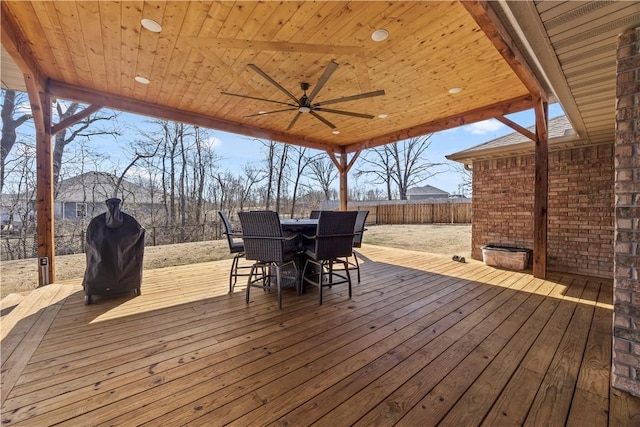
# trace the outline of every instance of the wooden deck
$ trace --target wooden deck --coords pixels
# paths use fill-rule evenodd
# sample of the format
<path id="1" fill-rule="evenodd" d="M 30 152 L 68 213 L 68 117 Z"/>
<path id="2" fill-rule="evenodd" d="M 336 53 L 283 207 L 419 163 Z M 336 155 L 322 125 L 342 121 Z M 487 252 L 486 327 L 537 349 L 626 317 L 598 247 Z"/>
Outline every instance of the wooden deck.
<path id="1" fill-rule="evenodd" d="M 283 310 L 277 310 L 276 294 L 253 290 L 251 303 L 245 306 L 243 286 L 227 294 L 228 261 L 145 271 L 142 296 L 99 300 L 85 307 L 79 282 L 51 285 L 31 293 L 2 318 L 2 425 L 55 425 L 229 425 L 243 426 L 266 425 L 299 426 L 313 425 L 496 426 L 523 425 L 558 426 L 640 426 L 640 400 L 610 387 L 612 285 L 610 281 L 558 275 L 544 282 L 527 274 L 494 269 L 474 260 L 462 265 L 446 257 L 372 246 L 363 246 L 362 283 L 354 285 L 354 297 L 348 301 L 344 286 L 324 291 L 325 303 L 318 307 L 316 288 L 299 297 L 292 291 L 283 294 Z"/>

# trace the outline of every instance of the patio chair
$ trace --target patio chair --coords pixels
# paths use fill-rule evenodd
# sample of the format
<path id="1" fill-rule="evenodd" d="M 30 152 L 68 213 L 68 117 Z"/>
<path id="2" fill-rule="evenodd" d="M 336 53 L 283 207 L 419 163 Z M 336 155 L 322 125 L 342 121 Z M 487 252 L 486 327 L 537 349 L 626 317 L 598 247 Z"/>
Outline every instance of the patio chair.
<path id="1" fill-rule="evenodd" d="M 307 240 L 307 246 L 305 252 L 307 257 L 302 276 L 304 282 L 319 286 L 319 303 L 322 304 L 322 288 L 339 284 L 348 283 L 349 298 L 352 297 L 351 279 L 346 258 L 350 256 L 353 251 L 354 227 L 357 215 L 356 211 L 341 212 L 337 211 L 324 211 L 319 215 L 317 230 L 315 236 L 304 236 Z M 334 269 L 334 264 L 340 264 L 341 269 Z"/>
<path id="2" fill-rule="evenodd" d="M 295 260 L 297 255 L 296 244 L 297 235 L 286 237 L 283 234 L 282 228 L 278 214 L 272 211 L 254 211 L 250 212 L 238 212 L 242 228 L 246 259 L 255 261 L 249 274 L 246 291 L 246 301 L 248 305 L 250 298 L 250 290 L 253 286 L 267 291 L 271 291 L 275 271 L 275 284 L 278 294 L 278 308 L 282 309 L 282 287 L 295 286 L 298 294 L 300 294 L 300 288 Z M 286 274 L 286 267 L 292 268 L 293 273 Z"/>
<path id="3" fill-rule="evenodd" d="M 347 259 L 350 269 L 355 269 L 357 273 L 358 284 L 361 278 L 359 264 L 355 248 L 359 248 L 361 247 L 364 231 L 366 230 L 365 225 L 366 221 L 369 211 L 357 211 L 357 215 L 354 230 L 353 246 L 354 250 L 352 252 L 353 261 L 350 260 L 350 257 Z"/>
<path id="4" fill-rule="evenodd" d="M 239 262 L 241 258 L 245 257 L 244 244 L 242 240 L 236 240 L 242 238 L 242 232 L 239 230 L 234 230 L 226 214 L 222 211 L 217 211 L 221 219 L 225 229 L 224 234 L 226 235 L 230 252 L 234 256 L 232 262 L 229 278 L 229 293 L 233 292 L 238 276 L 248 276 L 248 273 L 239 273 L 238 269 L 249 269 L 251 266 L 239 266 Z"/>

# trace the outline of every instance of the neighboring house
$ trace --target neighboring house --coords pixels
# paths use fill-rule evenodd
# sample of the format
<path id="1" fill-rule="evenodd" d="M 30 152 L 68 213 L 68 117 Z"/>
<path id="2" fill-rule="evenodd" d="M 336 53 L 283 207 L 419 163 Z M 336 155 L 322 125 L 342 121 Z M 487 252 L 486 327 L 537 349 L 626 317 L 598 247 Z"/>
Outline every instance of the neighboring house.
<path id="1" fill-rule="evenodd" d="M 449 198 L 450 194 L 447 192 L 437 188 L 430 185 L 426 185 L 422 187 L 415 187 L 407 189 L 407 200 L 412 201 L 420 200 L 433 199 Z"/>
<path id="2" fill-rule="evenodd" d="M 614 141 L 594 145 L 577 137 L 566 116 L 549 119 L 548 204 L 547 236 L 548 240 L 547 265 L 550 270 L 613 278 L 614 230 Z M 535 172 L 534 143 L 519 133 L 513 133 L 445 157 L 472 167 L 473 191 L 472 258 L 482 259 L 482 245 L 495 244 L 533 249 L 534 235 L 534 176 Z"/>
<path id="3" fill-rule="evenodd" d="M 112 174 L 101 172 L 89 172 L 64 180 L 60 182 L 55 198 L 54 208 L 56 217 L 71 220 L 93 217 L 107 210 L 105 202 L 108 198 L 116 197 L 122 199 L 122 211 L 132 214 L 151 212 L 153 208 L 159 206 L 159 197 L 155 201 L 151 190 L 125 180 L 122 181 L 116 195 L 115 190 L 118 181 L 118 177 Z"/>

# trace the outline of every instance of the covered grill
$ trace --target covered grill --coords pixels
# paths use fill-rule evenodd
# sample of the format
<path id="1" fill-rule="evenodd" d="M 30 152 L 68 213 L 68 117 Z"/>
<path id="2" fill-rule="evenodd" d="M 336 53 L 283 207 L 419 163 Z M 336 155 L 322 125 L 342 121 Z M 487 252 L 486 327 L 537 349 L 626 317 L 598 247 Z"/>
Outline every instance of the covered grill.
<path id="1" fill-rule="evenodd" d="M 92 219 L 87 229 L 86 238 L 86 267 L 83 283 L 85 295 L 85 304 L 92 304 L 91 295 L 106 295 L 119 294 L 133 291 L 135 295 L 141 295 L 141 289 L 145 230 L 136 219 L 120 210 L 121 200 L 116 198 L 106 200 L 108 211 Z"/>

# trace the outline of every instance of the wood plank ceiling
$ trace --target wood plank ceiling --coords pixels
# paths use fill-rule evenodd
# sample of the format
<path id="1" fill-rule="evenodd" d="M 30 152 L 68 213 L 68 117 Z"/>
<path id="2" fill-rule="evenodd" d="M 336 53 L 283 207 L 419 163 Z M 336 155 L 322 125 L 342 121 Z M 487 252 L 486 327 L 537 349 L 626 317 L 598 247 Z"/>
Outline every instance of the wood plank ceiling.
<path id="1" fill-rule="evenodd" d="M 300 2 L 246 1 L 239 2 L 181 1 L 143 1 L 105 2 L 83 1 L 47 2 L 35 1 L 2 1 L 3 46 L 13 46 L 47 81 L 48 92 L 60 97 L 166 118 L 184 118 L 174 112 L 188 113 L 197 124 L 232 132 L 334 151 L 353 151 L 532 107 L 530 90 L 473 17 L 468 6 L 457 2 L 336 1 Z M 306 112 L 288 129 L 298 111 L 258 114 L 288 107 L 292 100 L 249 65 L 255 65 L 297 98 L 302 97 L 301 82 L 309 83 L 309 94 L 333 60 L 338 66 L 314 99 L 315 103 L 384 89 L 385 95 L 331 104 L 327 108 L 372 115 L 371 119 L 327 112 L 316 113 L 334 125 L 335 129 Z M 141 27 L 142 18 L 159 22 L 163 30 L 157 34 Z M 378 43 L 371 39 L 375 29 L 387 29 L 389 38 Z M 223 91 L 266 99 L 274 102 L 224 95 Z M 148 86 L 134 81 L 136 75 L 149 79 Z M 451 88 L 462 88 L 458 94 L 448 93 Z"/>

